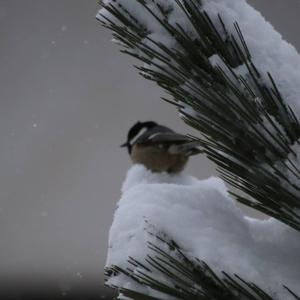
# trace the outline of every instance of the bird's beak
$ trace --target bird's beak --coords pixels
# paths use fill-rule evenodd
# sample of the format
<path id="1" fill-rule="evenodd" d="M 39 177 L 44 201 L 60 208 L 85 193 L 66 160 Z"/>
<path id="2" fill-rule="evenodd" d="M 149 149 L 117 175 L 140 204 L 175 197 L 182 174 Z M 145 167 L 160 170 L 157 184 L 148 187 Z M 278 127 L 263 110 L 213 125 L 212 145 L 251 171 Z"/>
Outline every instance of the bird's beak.
<path id="1" fill-rule="evenodd" d="M 127 147 L 128 145 L 127 141 L 126 143 L 125 143 L 119 146 L 122 147 Z"/>

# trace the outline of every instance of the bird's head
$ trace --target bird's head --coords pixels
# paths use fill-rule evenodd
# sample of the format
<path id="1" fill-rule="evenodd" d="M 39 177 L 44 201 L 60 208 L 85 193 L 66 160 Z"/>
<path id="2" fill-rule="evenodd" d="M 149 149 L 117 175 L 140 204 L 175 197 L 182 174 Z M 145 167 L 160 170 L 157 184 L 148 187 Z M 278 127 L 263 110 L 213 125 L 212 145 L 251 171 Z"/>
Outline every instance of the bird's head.
<path id="1" fill-rule="evenodd" d="M 131 151 L 133 145 L 141 135 L 142 135 L 148 130 L 158 125 L 156 122 L 151 121 L 141 122 L 139 121 L 131 127 L 128 133 L 127 137 L 127 141 L 123 144 L 122 143 L 121 147 L 127 147 L 129 153 L 130 155 Z"/>

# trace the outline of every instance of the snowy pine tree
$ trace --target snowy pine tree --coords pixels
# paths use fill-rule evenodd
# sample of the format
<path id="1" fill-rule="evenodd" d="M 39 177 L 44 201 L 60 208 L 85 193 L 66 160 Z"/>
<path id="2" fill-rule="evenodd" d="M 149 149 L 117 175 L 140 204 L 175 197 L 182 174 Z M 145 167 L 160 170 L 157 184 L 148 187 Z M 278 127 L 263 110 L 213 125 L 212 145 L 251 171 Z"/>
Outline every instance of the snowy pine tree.
<path id="1" fill-rule="evenodd" d="M 193 137 L 203 149 L 209 159 L 215 163 L 222 179 L 235 189 L 229 192 L 234 199 L 274 218 L 267 221 L 256 221 L 242 216 L 221 187 L 215 189 L 216 182 L 204 184 L 183 177 L 167 179 L 158 175 L 153 179 L 155 183 L 166 182 L 176 184 L 184 182 L 183 187 L 163 187 L 171 190 L 167 197 L 176 197 L 173 191 L 178 188 L 187 193 L 181 199 L 184 203 L 180 209 L 186 210 L 186 219 L 192 220 L 194 207 L 202 211 L 189 226 L 198 228 L 199 232 L 191 229 L 190 241 L 183 236 L 189 233 L 187 223 L 175 232 L 171 227 L 176 225 L 154 220 L 162 209 L 160 201 L 165 201 L 172 205 L 177 202 L 162 196 L 159 189 L 141 186 L 134 191 L 124 189 L 124 199 L 114 223 L 120 222 L 127 212 L 129 200 L 138 197 L 146 198 L 141 203 L 132 201 L 131 205 L 142 205 L 131 214 L 137 218 L 145 206 L 149 242 L 144 251 L 120 252 L 115 257 L 112 253 L 107 270 L 108 284 L 119 289 L 121 295 L 134 299 L 222 299 L 299 299 L 295 293 L 300 277 L 300 265 L 298 253 L 300 249 L 300 171 L 299 150 L 300 126 L 297 117 L 300 113 L 300 57 L 294 48 L 281 39 L 280 35 L 244 0 L 104 0 L 97 17 L 104 26 L 112 30 L 115 39 L 122 47 L 122 51 L 140 60 L 144 64 L 137 68 L 144 77 L 157 83 L 170 95 L 170 99 L 164 99 L 177 107 L 183 120 L 201 133 L 201 137 Z M 139 181 L 144 175 L 149 182 L 149 175 L 146 170 L 135 169 L 129 174 L 127 180 Z M 156 204 L 160 208 L 149 213 L 149 203 L 154 203 L 146 191 L 160 199 Z M 166 214 L 166 219 L 176 222 L 176 218 L 181 212 L 175 210 Z M 118 234 L 119 223 L 112 230 L 113 240 L 122 239 L 122 235 Z M 208 254 L 216 249 L 225 257 L 214 257 Z M 143 238 L 132 245 L 137 246 L 144 242 Z M 131 233 L 133 237 L 139 236 L 138 230 Z M 213 222 L 203 212 L 207 210 Z M 122 266 L 113 265 L 120 260 Z M 206 242 L 206 238 L 216 240 Z M 263 266 L 261 273 L 257 270 Z"/>

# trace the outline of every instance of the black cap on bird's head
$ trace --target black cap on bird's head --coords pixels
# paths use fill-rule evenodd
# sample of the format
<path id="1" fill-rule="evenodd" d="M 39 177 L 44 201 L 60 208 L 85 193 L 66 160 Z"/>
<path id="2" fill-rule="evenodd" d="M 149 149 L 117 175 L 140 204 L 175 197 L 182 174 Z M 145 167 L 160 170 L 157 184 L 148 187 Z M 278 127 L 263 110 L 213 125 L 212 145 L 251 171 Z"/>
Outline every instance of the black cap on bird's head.
<path id="1" fill-rule="evenodd" d="M 126 143 L 122 144 L 121 147 L 127 147 L 129 153 L 131 153 L 132 146 L 137 139 L 139 137 L 146 131 L 158 125 L 156 122 L 151 121 L 141 122 L 139 121 L 131 127 L 128 133 Z"/>

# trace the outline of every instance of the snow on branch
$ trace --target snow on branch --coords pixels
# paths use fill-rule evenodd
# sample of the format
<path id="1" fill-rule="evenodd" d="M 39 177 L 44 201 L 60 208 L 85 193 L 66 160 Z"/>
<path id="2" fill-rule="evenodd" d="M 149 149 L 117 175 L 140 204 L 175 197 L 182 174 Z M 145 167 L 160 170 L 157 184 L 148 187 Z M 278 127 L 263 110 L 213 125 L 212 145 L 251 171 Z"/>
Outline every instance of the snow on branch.
<path id="1" fill-rule="evenodd" d="M 226 182 L 246 194 L 232 193 L 237 200 L 282 221 L 295 229 L 300 230 L 300 163 L 298 159 L 299 153 L 300 124 L 297 117 L 300 112 L 300 57 L 293 46 L 284 41 L 281 37 L 263 17 L 243 0 L 105 0 L 98 16 L 103 25 L 113 31 L 114 38 L 124 47 L 122 51 L 139 59 L 145 64 L 138 68 L 144 77 L 154 81 L 168 92 L 173 99 L 169 100 L 177 106 L 184 121 L 200 131 L 204 137 L 197 139 L 207 155 L 217 166 L 221 176 Z"/>
<path id="2" fill-rule="evenodd" d="M 300 57 L 294 46 L 286 42 L 278 32 L 274 29 L 272 25 L 265 20 L 261 14 L 252 7 L 244 0 L 128 0 L 106 0 L 102 1 L 103 7 L 96 17 L 107 26 L 113 25 L 128 26 L 127 30 L 132 31 L 133 36 L 135 34 L 134 26 L 138 27 L 140 37 L 145 39 L 145 44 L 151 47 L 157 43 L 163 44 L 167 47 L 181 47 L 174 37 L 170 36 L 170 31 L 162 23 L 163 18 L 166 18 L 170 26 L 174 26 L 188 34 L 191 39 L 198 39 L 200 36 L 199 42 L 209 42 L 209 40 L 201 40 L 201 37 L 204 33 L 201 27 L 202 24 L 196 24 L 194 19 L 190 19 L 192 12 L 188 8 L 193 9 L 196 16 L 197 10 L 208 15 L 220 36 L 221 39 L 225 40 L 233 36 L 238 40 L 235 24 L 238 24 L 242 32 L 253 61 L 262 73 L 263 79 L 270 83 L 267 77 L 268 71 L 272 74 L 280 90 L 288 105 L 292 107 L 299 116 L 300 112 L 300 105 L 299 101 L 300 87 Z M 138 44 L 132 44 L 134 51 L 139 52 Z M 115 31 L 116 37 L 122 41 L 122 37 Z M 210 58 L 215 53 L 204 53 Z M 203 45 L 209 50 L 211 45 Z"/>
<path id="3" fill-rule="evenodd" d="M 211 178 L 201 181 L 189 176 L 152 173 L 139 164 L 130 168 L 123 186 L 123 193 L 116 210 L 109 237 L 109 248 L 107 261 L 108 285 L 118 288 L 123 295 L 133 299 L 165 299 L 165 295 L 172 293 L 175 298 L 191 300 L 193 295 L 205 299 L 272 299 L 281 300 L 296 299 L 284 286 L 299 295 L 300 262 L 299 257 L 300 242 L 299 233 L 274 219 L 264 220 L 255 220 L 244 216 L 227 195 L 226 188 L 219 178 Z"/>

